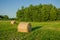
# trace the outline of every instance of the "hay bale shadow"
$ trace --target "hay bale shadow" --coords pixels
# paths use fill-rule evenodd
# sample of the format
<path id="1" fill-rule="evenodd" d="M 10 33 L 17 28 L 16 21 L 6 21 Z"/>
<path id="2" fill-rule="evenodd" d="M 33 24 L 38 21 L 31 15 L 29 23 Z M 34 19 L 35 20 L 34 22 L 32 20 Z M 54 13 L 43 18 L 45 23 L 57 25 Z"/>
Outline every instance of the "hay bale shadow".
<path id="1" fill-rule="evenodd" d="M 40 28 L 42 28 L 42 26 L 36 26 L 32 28 L 32 31 L 34 31 Z"/>

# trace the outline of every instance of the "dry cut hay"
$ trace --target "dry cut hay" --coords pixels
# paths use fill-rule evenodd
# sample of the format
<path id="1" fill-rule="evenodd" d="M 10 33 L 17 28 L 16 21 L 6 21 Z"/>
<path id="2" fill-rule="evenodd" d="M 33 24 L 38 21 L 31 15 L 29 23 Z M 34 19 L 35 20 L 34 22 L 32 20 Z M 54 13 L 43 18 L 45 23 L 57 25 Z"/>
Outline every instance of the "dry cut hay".
<path id="1" fill-rule="evenodd" d="M 31 24 L 28 22 L 20 22 L 18 26 L 18 32 L 31 32 Z"/>
<path id="2" fill-rule="evenodd" d="M 11 24 L 15 24 L 16 22 L 17 21 L 13 20 L 12 19 Z"/>

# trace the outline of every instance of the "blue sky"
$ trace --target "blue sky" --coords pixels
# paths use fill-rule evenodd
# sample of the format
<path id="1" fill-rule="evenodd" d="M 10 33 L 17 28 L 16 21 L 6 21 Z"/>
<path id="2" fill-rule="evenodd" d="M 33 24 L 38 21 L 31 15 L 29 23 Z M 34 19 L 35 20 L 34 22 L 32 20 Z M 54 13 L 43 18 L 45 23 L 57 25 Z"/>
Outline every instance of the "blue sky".
<path id="1" fill-rule="evenodd" d="M 16 14 L 17 10 L 21 8 L 21 6 L 27 7 L 31 4 L 35 5 L 44 4 L 52 4 L 56 6 L 58 8 L 60 8 L 60 0 L 0 0 L 0 15 L 8 15 L 10 18 L 15 17 L 16 17 Z"/>

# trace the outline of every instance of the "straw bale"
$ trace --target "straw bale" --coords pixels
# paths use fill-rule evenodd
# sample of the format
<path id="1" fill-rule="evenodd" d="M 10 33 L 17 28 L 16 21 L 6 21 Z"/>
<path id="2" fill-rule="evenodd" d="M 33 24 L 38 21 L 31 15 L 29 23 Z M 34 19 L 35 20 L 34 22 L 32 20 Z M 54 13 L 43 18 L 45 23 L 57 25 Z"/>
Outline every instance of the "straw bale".
<path id="1" fill-rule="evenodd" d="M 11 24 L 15 24 L 16 22 L 17 21 L 13 20 L 12 19 Z"/>
<path id="2" fill-rule="evenodd" d="M 28 22 L 20 22 L 18 26 L 18 32 L 31 32 L 31 24 Z"/>

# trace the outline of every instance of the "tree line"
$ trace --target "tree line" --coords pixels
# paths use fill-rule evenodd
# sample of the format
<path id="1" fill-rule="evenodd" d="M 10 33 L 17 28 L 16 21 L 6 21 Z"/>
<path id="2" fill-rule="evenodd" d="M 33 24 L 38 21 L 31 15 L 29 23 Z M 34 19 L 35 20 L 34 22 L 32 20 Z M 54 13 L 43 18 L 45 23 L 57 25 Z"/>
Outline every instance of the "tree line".
<path id="1" fill-rule="evenodd" d="M 16 20 L 16 18 L 9 18 L 9 16 L 7 15 L 0 15 L 0 20 Z"/>
<path id="2" fill-rule="evenodd" d="M 0 20 L 8 20 L 10 18 L 6 15 L 0 15 Z"/>
<path id="3" fill-rule="evenodd" d="M 45 4 L 33 5 L 32 4 L 28 7 L 26 7 L 22 6 L 20 10 L 19 8 L 16 13 L 16 16 L 18 20 L 23 21 L 33 21 L 37 22 L 46 21 L 53 21 L 60 20 L 60 8 L 56 8 L 54 5 L 50 4 Z"/>

